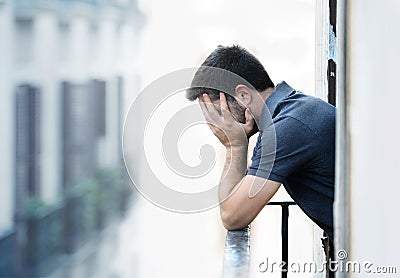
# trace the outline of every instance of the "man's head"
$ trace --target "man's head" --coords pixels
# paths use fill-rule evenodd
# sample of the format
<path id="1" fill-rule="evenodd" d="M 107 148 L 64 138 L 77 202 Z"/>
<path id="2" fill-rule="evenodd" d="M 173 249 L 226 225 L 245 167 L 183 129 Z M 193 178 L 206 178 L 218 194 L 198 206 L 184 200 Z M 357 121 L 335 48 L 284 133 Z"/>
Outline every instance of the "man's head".
<path id="1" fill-rule="evenodd" d="M 219 94 L 221 91 L 211 87 L 221 87 L 221 79 L 222 81 L 222 87 L 226 88 L 225 92 L 230 110 L 234 118 L 238 121 L 244 123 L 245 119 L 244 113 L 246 104 L 251 100 L 251 95 L 255 89 L 258 92 L 262 92 L 269 88 L 273 88 L 274 85 L 265 69 L 256 57 L 240 46 L 232 45 L 234 46 L 219 46 L 210 54 L 197 71 L 192 81 L 191 87 L 187 91 L 186 97 L 190 100 L 194 100 L 198 98 L 201 100 L 204 93 L 209 95 L 214 104 L 219 105 Z M 230 72 L 242 78 L 231 78 L 222 71 L 212 71 L 212 67 L 224 70 L 228 73 Z M 216 86 L 207 87 L 205 84 L 214 84 L 217 82 Z M 209 81 L 213 78 L 213 82 Z M 223 83 L 228 82 L 229 84 Z"/>

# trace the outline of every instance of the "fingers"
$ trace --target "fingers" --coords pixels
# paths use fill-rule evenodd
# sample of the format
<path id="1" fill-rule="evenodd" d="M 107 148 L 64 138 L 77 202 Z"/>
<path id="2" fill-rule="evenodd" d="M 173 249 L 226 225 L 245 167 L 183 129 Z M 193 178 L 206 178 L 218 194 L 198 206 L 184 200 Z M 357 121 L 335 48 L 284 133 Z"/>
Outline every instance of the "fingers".
<path id="1" fill-rule="evenodd" d="M 210 98 L 207 94 L 203 94 L 203 100 L 199 100 L 200 107 L 207 123 L 208 123 L 211 129 L 212 129 L 211 126 L 217 126 L 220 121 L 220 116 L 216 110 Z"/>
<path id="2" fill-rule="evenodd" d="M 206 121 L 210 129 L 214 132 L 214 124 L 212 118 L 211 118 L 205 103 L 204 102 L 199 100 L 199 104 Z"/>
<path id="3" fill-rule="evenodd" d="M 227 103 L 226 95 L 224 93 L 220 93 L 220 98 L 221 114 L 225 120 L 232 117 Z"/>
<path id="4" fill-rule="evenodd" d="M 204 102 L 200 100 L 199 101 L 199 102 L 201 109 L 206 121 L 208 126 L 213 133 L 216 137 L 219 132 L 218 127 L 214 120 L 213 119 L 210 115 L 209 111 L 207 108 L 207 104 Z"/>
<path id="5" fill-rule="evenodd" d="M 217 110 L 210 98 L 208 94 L 203 94 L 203 100 L 199 100 L 199 102 L 201 106 L 202 111 L 207 121 L 218 126 L 224 123 L 235 121 L 230 111 L 227 101 L 226 96 L 224 93 L 220 93 L 220 105 L 221 113 Z"/>
<path id="6" fill-rule="evenodd" d="M 208 110 L 206 107 L 204 102 L 199 99 L 198 101 L 201 109 L 204 116 L 207 117 L 209 115 Z"/>
<path id="7" fill-rule="evenodd" d="M 207 109 L 209 116 L 212 120 L 212 122 L 217 124 L 220 123 L 221 123 L 221 118 L 219 113 L 212 102 L 211 99 L 208 94 L 203 94 L 203 101 L 204 99 L 205 108 Z"/>

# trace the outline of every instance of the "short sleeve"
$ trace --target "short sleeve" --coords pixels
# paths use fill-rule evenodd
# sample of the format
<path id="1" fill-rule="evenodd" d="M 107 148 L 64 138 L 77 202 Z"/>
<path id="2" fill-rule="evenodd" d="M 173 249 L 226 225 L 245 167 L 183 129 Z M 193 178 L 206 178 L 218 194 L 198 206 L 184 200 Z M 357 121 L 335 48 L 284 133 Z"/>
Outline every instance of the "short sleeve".
<path id="1" fill-rule="evenodd" d="M 256 145 L 253 152 L 252 161 L 248 174 L 260 177 L 282 183 L 291 175 L 302 168 L 312 160 L 318 151 L 318 141 L 315 134 L 304 124 L 300 121 L 291 117 L 285 117 L 278 120 L 266 130 L 260 134 Z"/>

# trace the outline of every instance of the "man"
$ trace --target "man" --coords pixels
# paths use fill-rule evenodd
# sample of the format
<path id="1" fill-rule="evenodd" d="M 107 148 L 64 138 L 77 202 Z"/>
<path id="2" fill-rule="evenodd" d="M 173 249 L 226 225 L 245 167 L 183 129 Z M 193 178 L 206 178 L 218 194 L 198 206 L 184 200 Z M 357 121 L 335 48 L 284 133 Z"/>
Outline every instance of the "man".
<path id="1" fill-rule="evenodd" d="M 240 229 L 250 224 L 279 188 L 281 183 L 293 199 L 303 211 L 333 239 L 333 219 L 332 214 L 334 194 L 335 137 L 335 107 L 317 98 L 306 95 L 290 87 L 287 83 L 283 82 L 275 86 L 262 65 L 251 53 L 239 46 L 224 47 L 219 45 L 206 59 L 193 78 L 192 87 L 187 90 L 187 99 L 198 100 L 205 118 L 214 134 L 226 148 L 226 160 L 219 186 L 220 211 L 223 224 L 229 230 Z M 213 76 L 208 69 L 214 68 L 222 69 L 241 77 L 243 81 L 234 78 L 230 81 L 231 90 L 222 92 L 214 87 L 202 85 L 208 79 L 220 80 L 226 78 Z M 253 151 L 252 162 L 247 171 L 248 138 L 260 130 L 257 143 Z"/>

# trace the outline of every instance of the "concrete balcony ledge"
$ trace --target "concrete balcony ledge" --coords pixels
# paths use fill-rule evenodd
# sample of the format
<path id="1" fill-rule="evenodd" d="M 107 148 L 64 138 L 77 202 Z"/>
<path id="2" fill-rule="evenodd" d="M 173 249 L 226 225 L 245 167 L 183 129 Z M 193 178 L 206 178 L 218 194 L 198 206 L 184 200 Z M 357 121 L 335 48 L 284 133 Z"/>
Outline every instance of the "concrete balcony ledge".
<path id="1" fill-rule="evenodd" d="M 250 251 L 250 226 L 240 230 L 232 230 L 227 232 L 225 247 L 224 259 L 223 270 L 222 278 L 231 278 L 235 277 L 239 278 L 243 277 L 248 277 L 249 273 Z"/>

